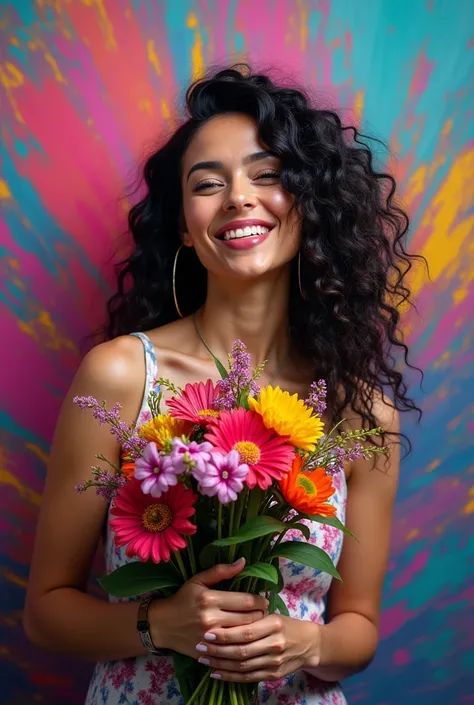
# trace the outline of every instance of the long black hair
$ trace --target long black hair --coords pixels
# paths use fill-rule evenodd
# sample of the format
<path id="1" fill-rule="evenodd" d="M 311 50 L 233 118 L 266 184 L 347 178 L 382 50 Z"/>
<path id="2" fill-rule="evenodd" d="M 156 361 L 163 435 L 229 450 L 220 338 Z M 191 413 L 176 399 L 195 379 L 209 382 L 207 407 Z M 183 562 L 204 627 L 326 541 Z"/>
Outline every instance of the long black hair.
<path id="1" fill-rule="evenodd" d="M 295 206 L 301 216 L 301 297 L 296 262 L 293 266 L 289 311 L 290 332 L 294 345 L 314 362 L 316 374 L 327 381 L 329 405 L 337 422 L 346 406 L 361 415 L 366 428 L 376 423 L 372 412 L 374 391 L 388 392 L 399 411 L 418 409 L 407 394 L 407 387 L 396 360 L 402 358 L 407 363 L 408 350 L 399 330 L 400 306 L 409 301 L 410 292 L 405 280 L 413 258 L 404 247 L 409 223 L 408 216 L 394 200 L 396 184 L 392 175 L 375 170 L 371 149 L 354 126 L 344 126 L 335 111 L 313 107 L 305 91 L 276 84 L 266 75 L 253 73 L 245 64 L 212 73 L 192 85 L 185 94 L 188 118 L 162 147 L 149 157 L 144 167 L 146 194 L 130 211 L 128 220 L 135 248 L 119 266 L 118 289 L 108 302 L 109 319 L 106 338 L 161 326 L 178 318 L 172 295 L 172 262 L 180 243 L 179 224 L 182 203 L 181 168 L 184 152 L 199 127 L 218 114 L 233 112 L 244 113 L 255 120 L 260 138 L 282 161 L 281 183 L 295 198 Z M 206 294 L 206 273 L 193 251 L 183 247 L 179 262 L 177 285 L 180 309 L 189 314 L 203 304 Z"/>

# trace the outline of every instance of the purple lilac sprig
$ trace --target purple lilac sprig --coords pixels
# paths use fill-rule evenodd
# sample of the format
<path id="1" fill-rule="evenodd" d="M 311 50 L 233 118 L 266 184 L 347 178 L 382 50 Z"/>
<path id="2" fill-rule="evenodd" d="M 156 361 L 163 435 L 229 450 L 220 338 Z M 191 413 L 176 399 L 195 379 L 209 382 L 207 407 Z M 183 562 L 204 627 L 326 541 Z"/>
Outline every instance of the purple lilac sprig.
<path id="1" fill-rule="evenodd" d="M 217 381 L 217 388 L 218 396 L 215 403 L 216 410 L 232 410 L 239 406 L 239 400 L 242 393 L 246 393 L 250 396 L 258 394 L 259 388 L 255 381 L 255 375 L 252 374 L 251 367 L 251 357 L 242 341 L 236 340 L 233 344 L 231 353 L 229 356 L 229 372 L 227 378 Z"/>
<path id="2" fill-rule="evenodd" d="M 81 493 L 92 487 L 96 487 L 96 494 L 104 498 L 107 502 L 111 502 L 116 495 L 119 489 L 125 485 L 128 479 L 123 475 L 117 474 L 111 474 L 98 466 L 92 466 L 92 472 L 93 478 L 77 485 L 75 488 L 77 492 Z"/>
<path id="3" fill-rule="evenodd" d="M 311 384 L 310 388 L 310 392 L 307 399 L 305 401 L 305 405 L 313 409 L 314 413 L 318 416 L 321 416 L 327 408 L 326 398 L 327 394 L 327 386 L 325 380 L 321 379 L 320 380 Z"/>
<path id="4" fill-rule="evenodd" d="M 110 433 L 116 437 L 117 442 L 129 456 L 131 460 L 136 460 L 141 456 L 147 443 L 146 439 L 142 438 L 136 433 L 134 424 L 130 425 L 120 420 L 120 411 L 121 405 L 117 403 L 110 409 L 107 409 L 105 401 L 100 402 L 95 398 L 91 396 L 75 396 L 72 401 L 82 410 L 87 409 L 91 409 L 94 418 L 98 420 L 100 424 L 108 424 L 110 427 Z"/>

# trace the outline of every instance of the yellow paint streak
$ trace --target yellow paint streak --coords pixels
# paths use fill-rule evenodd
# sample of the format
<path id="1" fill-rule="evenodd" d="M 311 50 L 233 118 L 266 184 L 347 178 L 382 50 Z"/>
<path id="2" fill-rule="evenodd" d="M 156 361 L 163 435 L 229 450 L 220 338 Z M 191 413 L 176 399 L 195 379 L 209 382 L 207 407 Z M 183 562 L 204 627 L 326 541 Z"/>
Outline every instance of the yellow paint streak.
<path id="1" fill-rule="evenodd" d="M 6 580 L 23 588 L 26 589 L 28 582 L 28 581 L 24 579 L 10 571 L 4 568 L 3 573 L 3 574 L 6 579 Z"/>
<path id="2" fill-rule="evenodd" d="M 145 112 L 151 115 L 153 111 L 151 103 L 148 99 L 144 99 L 139 102 L 138 107 L 141 112 Z"/>
<path id="3" fill-rule="evenodd" d="M 195 41 L 191 51 L 192 61 L 192 67 L 193 79 L 195 80 L 203 76 L 204 70 L 203 46 L 201 33 L 198 28 L 198 21 L 196 15 L 192 12 L 188 15 L 187 22 L 187 27 L 191 29 L 195 30 Z"/>
<path id="4" fill-rule="evenodd" d="M 41 448 L 36 445 L 32 443 L 25 443 L 25 447 L 31 452 L 46 466 L 48 461 L 48 456 Z"/>
<path id="5" fill-rule="evenodd" d="M 462 249 L 467 241 L 474 227 L 474 215 L 457 223 L 472 204 L 472 195 L 474 180 L 474 151 L 460 155 L 455 161 L 445 181 L 424 216 L 422 227 L 432 227 L 432 233 L 421 252 L 429 263 L 431 278 L 435 280 L 443 274 L 449 272 L 450 268 L 454 271 Z M 419 291 L 425 280 L 424 268 L 418 268 L 415 272 L 411 285 L 413 295 Z"/>
<path id="6" fill-rule="evenodd" d="M 67 81 L 63 76 L 60 70 L 56 61 L 49 51 L 44 51 L 44 57 L 46 61 L 52 69 L 56 80 L 60 83 L 67 85 Z"/>
<path id="7" fill-rule="evenodd" d="M 7 262 L 10 267 L 15 270 L 19 270 L 20 266 L 20 265 L 19 261 L 14 258 L 8 258 Z"/>
<path id="8" fill-rule="evenodd" d="M 300 47 L 303 52 L 306 48 L 306 44 L 308 35 L 308 12 L 307 5 L 306 1 L 301 0 L 297 0 L 297 3 L 300 16 Z"/>
<path id="9" fill-rule="evenodd" d="M 18 47 L 20 46 L 20 43 L 17 37 L 13 36 L 9 40 L 11 44 Z"/>
<path id="10" fill-rule="evenodd" d="M 171 114 L 167 103 L 165 99 L 161 99 L 160 103 L 162 115 L 164 119 L 169 120 L 171 116 Z"/>
<path id="11" fill-rule="evenodd" d="M 453 301 L 455 305 L 459 304 L 466 299 L 469 293 L 469 287 L 473 280 L 473 274 L 471 270 L 466 270 L 460 273 L 460 280 L 461 278 L 460 286 L 454 291 L 452 295 Z"/>
<path id="12" fill-rule="evenodd" d="M 354 109 L 357 118 L 360 122 L 362 119 L 364 106 L 365 94 L 363 90 L 361 90 L 356 93 Z"/>
<path id="13" fill-rule="evenodd" d="M 14 115 L 18 122 L 24 124 L 25 121 L 19 110 L 17 102 L 13 95 L 13 90 L 23 85 L 24 81 L 23 75 L 16 66 L 9 62 L 4 63 L 6 64 L 0 64 L 0 83 L 4 88 L 9 102 L 13 110 Z"/>
<path id="14" fill-rule="evenodd" d="M 40 505 L 41 501 L 41 495 L 24 486 L 22 482 L 8 470 L 4 466 L 3 460 L 4 454 L 0 447 L 0 485 L 7 485 L 16 489 L 22 498 L 34 505 Z"/>
<path id="15" fill-rule="evenodd" d="M 415 198 L 424 192 L 427 173 L 426 165 L 422 164 L 416 170 L 409 179 L 404 196 L 404 200 L 407 205 L 411 204 Z"/>
<path id="16" fill-rule="evenodd" d="M 442 462 L 438 459 L 435 459 L 435 460 L 431 462 L 429 466 L 427 467 L 426 472 L 431 472 L 435 470 L 441 463 Z"/>
<path id="17" fill-rule="evenodd" d="M 471 499 L 465 507 L 464 506 L 463 513 L 466 514 L 470 514 L 474 512 L 474 498 L 472 501 Z"/>
<path id="18" fill-rule="evenodd" d="M 22 332 L 40 342 L 46 347 L 55 350 L 59 350 L 65 348 L 70 350 L 79 357 L 79 352 L 75 343 L 61 334 L 52 320 L 48 311 L 41 310 L 37 312 L 37 317 L 27 321 L 18 320 L 17 324 Z"/>
<path id="19" fill-rule="evenodd" d="M 449 135 L 452 129 L 453 124 L 453 120 L 452 119 L 448 119 L 444 125 L 441 133 L 443 137 Z"/>
<path id="20" fill-rule="evenodd" d="M 8 199 L 12 198 L 10 190 L 7 183 L 4 180 L 0 179 L 0 199 Z"/>
<path id="21" fill-rule="evenodd" d="M 88 7 L 96 8 L 106 39 L 106 48 L 117 48 L 117 44 L 115 38 L 113 30 L 113 26 L 106 11 L 103 0 L 82 0 L 83 4 Z"/>
<path id="22" fill-rule="evenodd" d="M 160 61 L 155 49 L 154 41 L 150 39 L 147 43 L 147 53 L 148 59 L 155 69 L 158 76 L 161 76 L 162 72 Z"/>
<path id="23" fill-rule="evenodd" d="M 419 529 L 415 528 L 408 533 L 407 537 L 407 541 L 410 541 L 417 537 L 419 534 Z"/>

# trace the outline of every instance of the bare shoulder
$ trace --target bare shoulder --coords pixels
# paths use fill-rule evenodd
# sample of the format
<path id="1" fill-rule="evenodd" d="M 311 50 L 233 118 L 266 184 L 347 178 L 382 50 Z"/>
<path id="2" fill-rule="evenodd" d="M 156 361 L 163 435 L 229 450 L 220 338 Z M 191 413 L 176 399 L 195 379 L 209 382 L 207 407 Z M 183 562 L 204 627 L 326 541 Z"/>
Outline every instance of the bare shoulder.
<path id="1" fill-rule="evenodd" d="M 94 390 L 95 394 L 101 393 L 105 396 L 110 396 L 111 392 L 117 397 L 122 397 L 127 395 L 143 385 L 144 373 L 144 356 L 142 342 L 134 336 L 121 336 L 113 340 L 98 345 L 90 350 L 83 359 L 73 384 L 74 389 L 81 389 L 81 394 L 86 394 L 84 390 L 90 388 Z"/>
<path id="2" fill-rule="evenodd" d="M 392 401 L 389 397 L 378 390 L 371 390 L 368 396 L 370 400 L 371 410 L 375 420 L 375 425 L 383 428 L 386 433 L 390 434 L 392 433 L 397 434 L 399 431 L 399 413 Z M 361 428 L 362 422 L 360 415 L 355 413 L 351 408 L 347 408 L 343 414 L 343 417 L 350 428 Z"/>

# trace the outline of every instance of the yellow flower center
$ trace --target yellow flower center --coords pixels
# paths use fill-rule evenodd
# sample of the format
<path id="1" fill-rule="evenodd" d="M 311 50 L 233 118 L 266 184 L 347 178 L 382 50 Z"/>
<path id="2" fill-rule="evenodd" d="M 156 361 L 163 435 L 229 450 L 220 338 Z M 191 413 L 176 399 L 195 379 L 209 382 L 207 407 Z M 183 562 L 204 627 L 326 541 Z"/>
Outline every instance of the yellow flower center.
<path id="1" fill-rule="evenodd" d="M 317 490 L 313 482 L 307 477 L 303 474 L 299 474 L 297 480 L 297 484 L 305 490 L 308 494 L 313 495 L 317 495 Z"/>
<path id="2" fill-rule="evenodd" d="M 229 475 L 230 474 L 226 471 L 223 471 L 221 475 L 221 478 L 225 480 L 228 479 Z"/>
<path id="3" fill-rule="evenodd" d="M 168 505 L 156 503 L 148 506 L 144 511 L 142 515 L 142 523 L 144 528 L 151 532 L 158 532 L 162 531 L 172 524 L 172 513 Z"/>
<path id="4" fill-rule="evenodd" d="M 219 411 L 209 409 L 198 410 L 198 416 L 219 418 Z"/>
<path id="5" fill-rule="evenodd" d="M 256 464 L 260 459 L 261 455 L 260 450 L 256 444 L 252 442 L 246 441 L 241 441 L 236 443 L 233 447 L 233 449 L 238 451 L 240 456 L 240 461 L 245 464 L 252 465 Z"/>

